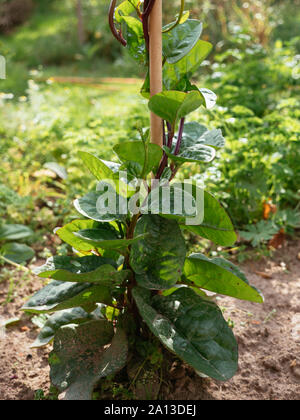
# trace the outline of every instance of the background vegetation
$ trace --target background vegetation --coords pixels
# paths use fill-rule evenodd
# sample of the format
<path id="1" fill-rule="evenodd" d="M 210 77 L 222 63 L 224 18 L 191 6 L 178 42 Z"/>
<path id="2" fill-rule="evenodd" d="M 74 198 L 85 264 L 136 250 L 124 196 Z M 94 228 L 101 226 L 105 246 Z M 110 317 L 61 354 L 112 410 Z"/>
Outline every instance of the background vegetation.
<path id="1" fill-rule="evenodd" d="M 107 0 L 0 0 L 0 53 L 7 59 L 7 80 L 0 80 L 0 150 L 1 156 L 0 177 L 0 207 L 1 223 L 21 223 L 30 226 L 36 233 L 25 241 L 33 245 L 39 256 L 45 256 L 44 246 L 53 246 L 54 237 L 43 236 L 45 231 L 75 217 L 72 208 L 71 201 L 91 179 L 85 171 L 78 169 L 76 150 L 97 150 L 111 160 L 111 144 L 137 137 L 136 127 L 140 124 L 148 125 L 147 110 L 142 98 L 137 106 L 137 94 L 140 84 L 141 71 L 112 37 L 107 26 Z M 205 27 L 205 38 L 215 45 L 213 53 L 199 70 L 197 77 L 205 87 L 210 88 L 219 94 L 218 106 L 211 111 L 202 110 L 196 115 L 199 121 L 204 121 L 212 127 L 221 128 L 227 140 L 227 147 L 211 166 L 205 180 L 208 190 L 218 195 L 225 207 L 229 206 L 233 220 L 244 239 L 256 246 L 266 243 L 276 246 L 276 236 L 283 232 L 291 234 L 300 224 L 300 123 L 299 92 L 300 70 L 300 0 L 248 0 L 186 1 L 195 15 L 202 16 Z M 164 0 L 165 11 L 172 12 L 178 8 L 180 1 Z M 191 164 L 186 167 L 186 176 L 201 176 Z M 61 247 L 58 252 L 67 253 L 67 249 Z M 167 12 L 163 18 L 168 22 L 169 16 Z"/>

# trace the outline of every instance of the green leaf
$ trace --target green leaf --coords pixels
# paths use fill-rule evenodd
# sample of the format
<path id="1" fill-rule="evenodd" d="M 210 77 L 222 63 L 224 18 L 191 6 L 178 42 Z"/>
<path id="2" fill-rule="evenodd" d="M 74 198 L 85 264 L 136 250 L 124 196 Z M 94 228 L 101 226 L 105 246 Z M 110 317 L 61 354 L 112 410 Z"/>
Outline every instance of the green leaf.
<path id="1" fill-rule="evenodd" d="M 210 130 L 210 131 L 204 126 L 196 122 L 185 122 L 182 140 L 182 148 L 184 149 L 192 146 L 196 144 L 199 145 L 204 145 L 211 146 L 217 148 L 221 148 L 225 146 L 225 140 L 222 134 L 222 131 L 218 129 Z"/>
<path id="2" fill-rule="evenodd" d="M 165 91 L 153 96 L 150 100 L 148 105 L 150 110 L 151 111 L 163 119 L 171 123 L 174 127 L 177 121 L 194 111 L 198 108 L 203 104 L 203 99 L 200 93 L 195 91 L 188 93 L 181 92 L 177 91 Z"/>
<path id="3" fill-rule="evenodd" d="M 130 54 L 136 60 L 141 63 L 145 63 L 146 57 L 146 49 L 144 35 L 142 22 L 138 19 L 131 16 L 124 16 L 120 19 L 126 24 L 127 30 L 125 36 L 127 43 L 127 47 Z"/>
<path id="4" fill-rule="evenodd" d="M 173 64 L 181 60 L 185 56 L 193 49 L 200 37 L 202 32 L 203 26 L 201 22 L 196 20 L 189 19 L 184 23 L 175 27 L 172 31 L 163 34 L 163 54 L 166 59 L 168 63 Z"/>
<path id="5" fill-rule="evenodd" d="M 139 0 L 130 0 L 132 1 L 125 0 L 127 1 L 123 1 L 115 10 L 115 18 L 117 22 L 121 22 L 122 20 L 122 16 L 128 16 L 135 12 L 135 7 L 137 7 L 139 2 Z"/>
<path id="6" fill-rule="evenodd" d="M 113 190 L 109 190 L 109 192 L 103 191 L 95 191 L 90 192 L 83 197 L 75 200 L 74 205 L 77 211 L 82 215 L 86 217 L 95 221 L 102 222 L 111 222 L 115 220 L 123 221 L 126 217 L 127 213 L 127 204 L 126 199 L 117 194 Z"/>
<path id="7" fill-rule="evenodd" d="M 132 239 L 106 239 L 105 230 L 101 229 L 87 229 L 77 232 L 76 235 L 77 237 L 89 243 L 95 247 L 98 247 L 104 249 L 125 249 L 134 243 L 139 241 L 147 235 L 140 235 Z"/>
<path id="8" fill-rule="evenodd" d="M 201 254 L 193 254 L 187 258 L 184 267 L 184 275 L 188 280 L 193 282 L 197 286 L 203 289 L 211 291 L 216 293 L 233 297 L 240 299 L 259 303 L 263 303 L 263 298 L 259 292 L 255 288 L 250 286 L 244 274 L 232 263 L 222 258 L 216 258 L 210 259 Z"/>
<path id="9" fill-rule="evenodd" d="M 186 56 L 176 63 L 174 64 L 165 63 L 163 70 L 163 84 L 165 90 L 182 90 L 182 82 L 189 79 L 198 68 L 203 61 L 208 55 L 212 49 L 212 45 L 208 42 L 199 40 L 194 47 Z M 183 88 L 185 91 L 186 85 L 184 84 Z"/>
<path id="10" fill-rule="evenodd" d="M 167 154 L 173 161 L 181 163 L 190 162 L 202 162 L 207 163 L 212 161 L 215 157 L 216 153 L 214 148 L 223 147 L 225 143 L 221 130 L 217 129 L 209 131 L 206 127 L 196 122 L 188 122 L 190 123 L 185 123 L 180 150 L 178 154 L 174 156 L 176 144 L 175 141 L 171 150 L 165 146 L 164 149 Z"/>
<path id="11" fill-rule="evenodd" d="M 140 288 L 133 289 L 133 295 L 141 315 L 154 335 L 159 338 L 164 345 L 196 370 L 212 378 L 223 381 L 230 379 L 236 372 L 238 365 L 238 349 L 233 333 L 224 319 L 220 310 L 216 304 L 203 298 L 188 288 L 181 288 L 167 297 L 158 295 L 152 298 L 149 292 Z"/>
<path id="12" fill-rule="evenodd" d="M 9 224 L 5 225 L 0 226 L 0 241 L 19 240 L 26 239 L 31 236 L 33 235 L 33 231 L 28 227 L 23 225 L 17 224 Z"/>
<path id="13" fill-rule="evenodd" d="M 144 176 L 151 172 L 157 168 L 161 160 L 163 154 L 162 150 L 158 145 L 150 143 L 146 144 L 140 141 L 135 141 L 133 142 L 127 142 L 116 145 L 113 149 L 120 159 L 121 161 L 126 162 L 132 161 L 138 163 L 142 169 L 145 168 Z M 146 160 L 146 165 L 144 164 Z"/>
<path id="14" fill-rule="evenodd" d="M 14 243 L 8 243 L 4 245 L 0 248 L 0 252 L 4 257 L 13 262 L 19 264 L 23 263 L 33 258 L 35 254 L 32 248 L 28 247 L 27 245 L 16 243 L 12 242 Z"/>
<path id="15" fill-rule="evenodd" d="M 144 204 L 141 208 L 141 213 L 150 214 L 159 214 L 165 217 L 174 218 L 182 222 L 187 217 L 197 217 L 197 207 L 195 198 L 187 191 L 186 191 L 183 183 L 174 183 L 176 184 L 167 185 L 154 188 L 148 196 Z"/>
<path id="16" fill-rule="evenodd" d="M 54 344 L 54 348 L 49 356 L 49 360 L 51 369 L 50 374 L 52 384 L 64 393 L 63 400 L 91 400 L 94 387 L 101 378 L 115 374 L 125 366 L 127 360 L 128 348 L 127 339 L 123 330 L 118 329 L 115 336 L 113 336 L 113 324 L 103 320 L 93 321 L 80 325 L 70 325 L 62 327 L 55 335 Z M 110 347 L 105 346 L 111 342 Z"/>
<path id="17" fill-rule="evenodd" d="M 192 162 L 199 163 L 199 162 L 208 163 L 214 160 L 216 154 L 215 150 L 211 147 L 200 144 L 195 144 L 192 146 L 186 147 L 182 144 L 178 154 L 176 155 L 172 153 L 168 147 L 164 146 L 163 148 L 167 155 L 172 161 L 177 162 L 181 164 L 188 162 Z"/>
<path id="18" fill-rule="evenodd" d="M 272 239 L 278 232 L 280 228 L 272 221 L 261 220 L 261 221 L 254 225 L 247 225 L 246 227 L 249 231 L 239 231 L 241 237 L 250 242 L 253 247 L 257 247 L 260 243 L 268 241 Z"/>
<path id="19" fill-rule="evenodd" d="M 33 313 L 49 313 L 77 307 L 83 307 L 88 304 L 97 303 L 103 303 L 108 305 L 112 305 L 112 300 L 110 290 L 107 286 L 97 286 L 87 283 L 78 283 L 62 282 L 53 280 L 49 284 L 32 296 L 26 304 L 22 308 L 22 310 Z"/>
<path id="20" fill-rule="evenodd" d="M 64 325 L 78 323 L 88 319 L 91 316 L 84 309 L 80 308 L 74 308 L 58 312 L 49 317 L 43 326 L 38 336 L 35 341 L 30 347 L 35 348 L 43 347 L 52 341 L 54 337 L 56 332 Z"/>
<path id="21" fill-rule="evenodd" d="M 135 271 L 137 283 L 141 286 L 150 289 L 167 289 L 175 285 L 177 281 L 181 276 L 186 252 L 185 242 L 178 225 L 176 221 L 163 218 L 157 215 L 144 215 L 139 220 L 136 227 L 134 237 L 147 233 L 149 234 L 142 240 L 132 245 L 130 258 L 131 268 Z"/>
<path id="22" fill-rule="evenodd" d="M 93 228 L 104 230 L 106 235 L 112 237 L 118 237 L 118 233 L 114 227 L 107 223 L 102 224 L 98 222 L 91 220 L 74 220 L 74 221 L 57 230 L 56 233 L 60 238 L 62 240 L 74 248 L 78 251 L 83 252 L 88 252 L 99 249 L 99 246 L 94 246 L 88 242 L 75 235 L 78 232 L 85 229 L 95 229 Z"/>
<path id="23" fill-rule="evenodd" d="M 204 194 L 204 219 L 201 225 L 198 226 L 190 225 L 181 226 L 185 229 L 202 237 L 210 240 L 215 243 L 219 245 L 226 246 L 231 246 L 236 242 L 237 238 L 234 228 L 230 219 L 225 210 L 216 199 L 212 195 L 205 191 Z"/>
<path id="24" fill-rule="evenodd" d="M 49 163 L 45 163 L 44 166 L 45 168 L 50 170 L 55 173 L 58 177 L 64 180 L 65 180 L 69 177 L 68 176 L 66 169 L 62 166 L 55 162 L 47 162 Z"/>
<path id="25" fill-rule="evenodd" d="M 89 153 L 80 151 L 78 154 L 84 164 L 95 177 L 99 181 L 105 181 L 106 183 L 110 183 L 117 193 L 127 198 L 128 192 L 128 186 L 121 180 L 119 180 L 118 174 L 116 171 L 117 168 L 113 162 L 106 162 L 99 159 L 95 156 Z"/>
<path id="26" fill-rule="evenodd" d="M 58 256 L 49 258 L 44 266 L 38 267 L 34 270 L 37 275 L 44 278 L 50 278 L 61 281 L 70 282 L 81 282 L 96 283 L 109 286 L 113 284 L 122 282 L 126 277 L 128 273 L 125 271 L 116 271 L 116 264 L 113 260 L 93 255 L 93 256 L 80 257 Z"/>

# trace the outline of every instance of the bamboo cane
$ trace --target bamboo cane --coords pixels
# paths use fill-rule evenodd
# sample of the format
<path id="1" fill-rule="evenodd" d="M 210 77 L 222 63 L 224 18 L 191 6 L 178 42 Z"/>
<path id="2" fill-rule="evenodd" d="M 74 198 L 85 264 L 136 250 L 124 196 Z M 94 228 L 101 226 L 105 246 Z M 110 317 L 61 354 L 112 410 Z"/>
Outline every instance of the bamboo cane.
<path id="1" fill-rule="evenodd" d="M 151 96 L 161 92 L 163 90 L 162 73 L 162 0 L 156 0 L 150 16 L 149 28 L 150 46 L 149 44 L 150 67 L 150 92 Z M 150 118 L 151 120 L 151 142 L 163 147 L 163 122 L 159 117 L 152 113 L 151 114 Z"/>

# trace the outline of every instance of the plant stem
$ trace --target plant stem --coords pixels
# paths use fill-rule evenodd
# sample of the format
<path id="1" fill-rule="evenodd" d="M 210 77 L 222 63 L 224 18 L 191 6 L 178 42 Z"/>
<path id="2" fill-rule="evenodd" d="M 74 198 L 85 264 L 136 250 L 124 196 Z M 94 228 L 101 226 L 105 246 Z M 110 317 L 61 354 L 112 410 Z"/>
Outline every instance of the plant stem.
<path id="1" fill-rule="evenodd" d="M 179 25 L 181 20 L 183 16 L 185 4 L 185 0 L 181 0 L 181 7 L 179 15 L 175 23 L 169 28 L 163 31 L 163 33 L 167 33 L 171 31 L 177 26 Z"/>
<path id="2" fill-rule="evenodd" d="M 125 39 L 123 38 L 121 29 L 118 31 L 115 26 L 114 18 L 114 14 L 117 0 L 111 0 L 110 6 L 109 9 L 109 24 L 111 31 L 114 36 L 122 45 L 126 47 L 127 45 L 127 43 Z"/>
<path id="3" fill-rule="evenodd" d="M 174 155 L 178 155 L 178 154 L 180 150 L 182 140 L 184 125 L 185 122 L 185 118 L 182 118 L 180 122 L 179 130 L 178 134 L 177 143 L 175 148 Z"/>
<path id="4" fill-rule="evenodd" d="M 2 255 L 0 255 L 0 259 L 4 260 L 7 263 L 14 266 L 19 269 L 23 271 L 33 273 L 31 272 L 33 271 L 28 268 L 12 261 L 8 259 Z"/>

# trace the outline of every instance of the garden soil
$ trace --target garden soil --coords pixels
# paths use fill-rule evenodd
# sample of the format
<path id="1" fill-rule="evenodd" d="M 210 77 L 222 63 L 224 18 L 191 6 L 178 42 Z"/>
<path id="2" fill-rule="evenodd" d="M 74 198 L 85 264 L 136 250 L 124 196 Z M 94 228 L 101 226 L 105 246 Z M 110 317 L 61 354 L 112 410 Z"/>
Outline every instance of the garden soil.
<path id="1" fill-rule="evenodd" d="M 170 369 L 167 379 L 161 389 L 161 398 L 171 400 L 262 400 L 300 400 L 300 241 L 289 241 L 281 250 L 276 251 L 272 259 L 264 259 L 257 261 L 249 261 L 242 266 L 251 283 L 262 291 L 266 301 L 262 305 L 239 301 L 226 297 L 218 298 L 218 303 L 223 309 L 225 318 L 232 324 L 239 344 L 239 371 L 233 379 L 225 383 L 197 376 L 189 367 L 175 362 Z M 11 303 L 0 306 L 0 321 L 16 317 L 22 318 L 20 322 L 7 328 L 0 328 L 0 400 L 33 400 L 37 390 L 44 390 L 46 395 L 49 391 L 49 371 L 47 359 L 50 348 L 36 350 L 29 348 L 38 333 L 38 328 L 31 322 L 29 317 L 20 313 L 19 309 L 28 297 L 43 285 L 39 279 L 32 278 L 24 284 L 17 287 Z M 10 282 L 1 282 L 0 287 L 0 303 L 5 301 Z"/>

